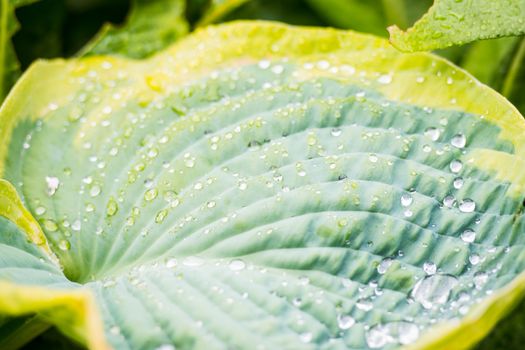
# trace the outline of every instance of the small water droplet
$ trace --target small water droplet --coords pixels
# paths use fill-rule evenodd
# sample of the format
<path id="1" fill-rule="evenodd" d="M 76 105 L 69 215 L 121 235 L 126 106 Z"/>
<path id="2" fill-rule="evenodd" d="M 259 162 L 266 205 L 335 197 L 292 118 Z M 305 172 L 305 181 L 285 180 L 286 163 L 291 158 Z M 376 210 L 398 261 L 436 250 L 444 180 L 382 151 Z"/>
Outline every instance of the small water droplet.
<path id="1" fill-rule="evenodd" d="M 393 264 L 394 260 L 390 258 L 384 258 L 379 264 L 377 267 L 377 272 L 380 274 L 385 274 L 391 265 Z"/>
<path id="2" fill-rule="evenodd" d="M 463 178 L 459 177 L 458 177 L 454 179 L 453 183 L 453 187 L 456 189 L 461 189 L 464 183 L 464 182 Z"/>
<path id="3" fill-rule="evenodd" d="M 474 264 L 474 266 L 478 264 L 481 260 L 480 256 L 477 254 L 473 254 L 469 256 L 469 261 L 473 266 Z"/>
<path id="4" fill-rule="evenodd" d="M 467 198 L 463 200 L 462 200 L 459 205 L 459 210 L 464 213 L 470 213 L 474 211 L 476 207 L 476 205 L 474 201 L 471 199 Z"/>
<path id="5" fill-rule="evenodd" d="M 455 173 L 459 173 L 461 170 L 463 166 L 462 162 L 459 160 L 454 160 L 450 163 L 449 167 L 451 171 L 451 172 Z"/>
<path id="6" fill-rule="evenodd" d="M 195 164 L 195 161 L 193 159 L 189 158 L 190 159 L 185 159 L 184 162 L 185 166 L 189 168 L 193 168 Z"/>
<path id="7" fill-rule="evenodd" d="M 388 329 L 381 325 L 373 326 L 369 331 L 367 331 L 365 336 L 366 342 L 369 348 L 375 349 L 382 348 L 388 344 L 394 342 L 393 337 L 389 333 Z"/>
<path id="8" fill-rule="evenodd" d="M 108 201 L 108 202 L 106 210 L 106 215 L 109 217 L 111 217 L 115 215 L 118 211 L 118 205 L 116 201 L 112 198 Z"/>
<path id="9" fill-rule="evenodd" d="M 348 315 L 338 315 L 337 318 L 337 322 L 340 329 L 345 330 L 346 330 L 352 327 L 355 323 L 355 319 Z"/>
<path id="10" fill-rule="evenodd" d="M 424 135 L 428 137 L 433 141 L 437 141 L 438 140 L 440 136 L 440 130 L 434 127 L 430 127 L 425 130 Z"/>
<path id="11" fill-rule="evenodd" d="M 163 222 L 167 216 L 168 215 L 168 211 L 165 209 L 158 212 L 155 217 L 155 222 L 159 224 Z"/>
<path id="12" fill-rule="evenodd" d="M 238 259 L 233 259 L 235 260 L 230 261 L 229 266 L 230 270 L 234 271 L 238 271 L 242 270 L 246 267 L 246 263 L 242 260 Z"/>
<path id="13" fill-rule="evenodd" d="M 56 192 L 58 189 L 60 185 L 60 180 L 56 177 L 50 177 L 46 176 L 45 179 L 47 186 L 47 193 L 49 196 L 53 196 Z"/>
<path id="14" fill-rule="evenodd" d="M 369 161 L 373 163 L 375 163 L 379 160 L 378 159 L 377 155 L 373 154 L 370 154 L 369 157 Z"/>
<path id="15" fill-rule="evenodd" d="M 121 332 L 119 327 L 118 326 L 114 326 L 112 327 L 111 327 L 109 331 L 110 331 L 111 334 L 115 335 L 119 335 L 120 333 Z"/>
<path id="16" fill-rule="evenodd" d="M 171 258 L 166 261 L 166 267 L 168 268 L 172 268 L 176 267 L 178 263 L 176 258 Z"/>
<path id="17" fill-rule="evenodd" d="M 156 198 L 158 194 L 158 190 L 156 188 L 152 188 L 148 190 L 147 190 L 144 195 L 144 199 L 147 201 L 151 201 L 155 199 Z"/>
<path id="18" fill-rule="evenodd" d="M 300 335 L 300 339 L 303 343 L 307 343 L 311 342 L 313 337 L 312 333 L 308 332 L 306 332 L 301 334 Z"/>
<path id="19" fill-rule="evenodd" d="M 89 191 L 91 197 L 95 197 L 99 195 L 101 192 L 101 188 L 100 186 L 95 184 L 96 185 L 91 186 L 90 191 L 90 193 Z"/>
<path id="20" fill-rule="evenodd" d="M 455 204 L 456 201 L 454 197 L 455 196 L 449 195 L 443 199 L 443 205 L 448 208 L 452 208 Z"/>
<path id="21" fill-rule="evenodd" d="M 50 219 L 47 219 L 43 221 L 43 226 L 46 231 L 51 232 L 55 232 L 58 230 L 58 226 L 55 221 L 54 221 Z"/>
<path id="22" fill-rule="evenodd" d="M 192 256 L 188 256 L 190 257 L 186 257 L 183 261 L 183 265 L 185 266 L 192 267 L 198 267 L 203 265 L 204 264 L 204 260 L 198 257 Z"/>
<path id="23" fill-rule="evenodd" d="M 413 197 L 409 194 L 408 193 L 405 193 L 401 196 L 400 200 L 401 204 L 403 207 L 407 207 L 411 205 L 413 201 Z"/>
<path id="24" fill-rule="evenodd" d="M 78 220 L 75 220 L 71 226 L 72 230 L 77 231 L 77 232 L 81 230 L 81 221 L 77 219 Z"/>
<path id="25" fill-rule="evenodd" d="M 386 85 L 391 83 L 392 81 L 392 76 L 390 75 L 382 75 L 377 79 L 378 83 Z"/>
<path id="26" fill-rule="evenodd" d="M 424 262 L 423 269 L 427 275 L 433 275 L 436 273 L 437 269 L 437 268 L 436 264 L 430 261 Z"/>
<path id="27" fill-rule="evenodd" d="M 214 208 L 216 206 L 216 202 L 214 201 L 208 201 L 206 205 L 208 208 Z"/>
<path id="28" fill-rule="evenodd" d="M 459 133 L 452 137 L 451 142 L 452 146 L 453 146 L 460 149 L 465 147 L 466 143 L 466 138 L 464 134 L 460 133 Z"/>
<path id="29" fill-rule="evenodd" d="M 41 215 L 45 214 L 46 210 L 46 208 L 42 206 L 38 206 L 35 210 L 35 214 L 37 215 Z"/>
<path id="30" fill-rule="evenodd" d="M 364 311 L 370 311 L 373 307 L 373 303 L 368 300 L 362 298 L 358 300 L 357 299 L 356 306 L 357 308 Z"/>
<path id="31" fill-rule="evenodd" d="M 331 135 L 335 137 L 337 137 L 341 135 L 342 134 L 342 130 L 339 128 L 332 128 L 331 131 Z"/>
<path id="32" fill-rule="evenodd" d="M 463 242 L 470 243 L 474 242 L 476 237 L 476 234 L 474 230 L 470 229 L 466 229 L 466 230 L 462 232 L 460 236 Z"/>
<path id="33" fill-rule="evenodd" d="M 238 184 L 238 188 L 243 191 L 247 189 L 247 183 L 244 181 L 240 181 Z"/>
<path id="34" fill-rule="evenodd" d="M 483 286 L 487 283 L 488 279 L 488 274 L 484 272 L 478 272 L 474 274 L 473 281 L 477 289 L 482 289 Z"/>
<path id="35" fill-rule="evenodd" d="M 59 244 L 58 245 L 59 249 L 65 251 L 69 250 L 71 246 L 69 241 L 65 240 L 60 240 Z"/>

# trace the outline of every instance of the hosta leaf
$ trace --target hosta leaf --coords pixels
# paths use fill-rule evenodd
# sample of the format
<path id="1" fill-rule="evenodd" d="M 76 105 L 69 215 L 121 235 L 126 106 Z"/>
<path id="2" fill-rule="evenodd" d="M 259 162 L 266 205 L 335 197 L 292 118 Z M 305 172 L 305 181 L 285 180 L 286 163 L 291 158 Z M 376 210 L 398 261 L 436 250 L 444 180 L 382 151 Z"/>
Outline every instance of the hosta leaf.
<path id="1" fill-rule="evenodd" d="M 113 54 L 134 58 L 144 58 L 170 45 L 188 32 L 188 25 L 184 17 L 185 4 L 184 0 L 133 0 L 129 16 L 125 24 L 121 27 L 116 27 L 111 24 L 106 24 L 93 40 L 82 49 L 81 55 L 90 55 Z"/>
<path id="2" fill-rule="evenodd" d="M 57 263 L 56 258 L 49 248 L 46 240 L 38 224 L 23 206 L 14 189 L 7 181 L 0 180 L 0 315 L 0 348 L 5 349 L 16 348 L 53 324 L 70 336 L 86 343 L 92 348 L 103 349 L 107 348 L 102 332 L 97 308 L 91 294 L 65 278 Z M 37 312 L 37 316 L 22 317 Z"/>
<path id="3" fill-rule="evenodd" d="M 141 61 L 101 57 L 37 63 L 26 73 L 0 110 L 0 172 L 17 188 L 29 210 L 36 216 L 68 279 L 80 290 L 92 291 L 103 316 L 106 337 L 115 349 L 330 348 L 353 349 L 410 347 L 416 349 L 466 349 L 482 338 L 522 296 L 525 263 L 523 210 L 525 123 L 517 111 L 502 97 L 441 58 L 427 54 L 401 54 L 382 39 L 350 32 L 292 27 L 262 22 L 240 22 L 201 30 L 162 53 Z"/>
<path id="4" fill-rule="evenodd" d="M 434 4 L 424 16 L 405 32 L 394 26 L 389 28 L 390 40 L 394 46 L 403 51 L 416 51 L 431 50 L 468 43 L 476 40 L 521 35 L 525 34 L 525 0 L 475 0 L 469 1 L 459 0 L 435 0 Z"/>

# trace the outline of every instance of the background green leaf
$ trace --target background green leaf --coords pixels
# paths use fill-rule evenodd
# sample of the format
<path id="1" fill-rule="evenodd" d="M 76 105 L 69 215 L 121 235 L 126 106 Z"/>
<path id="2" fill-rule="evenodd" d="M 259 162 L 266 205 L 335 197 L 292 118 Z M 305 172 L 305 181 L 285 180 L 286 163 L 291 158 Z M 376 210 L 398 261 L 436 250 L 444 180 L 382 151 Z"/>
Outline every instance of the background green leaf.
<path id="1" fill-rule="evenodd" d="M 97 36 L 81 50 L 81 55 L 117 54 L 132 58 L 144 58 L 166 47 L 188 32 L 188 25 L 184 17 L 185 11 L 185 2 L 181 0 L 134 0 L 126 23 L 121 28 L 110 24 L 105 25 Z"/>
<path id="2" fill-rule="evenodd" d="M 474 0 L 470 1 L 462 0 L 436 0 L 434 4 L 423 17 L 405 32 L 394 26 L 389 28 L 391 41 L 394 46 L 403 51 L 427 51 L 470 42 L 477 40 L 519 35 L 525 34 L 525 0 Z"/>
<path id="3" fill-rule="evenodd" d="M 1 0 L 0 3 L 0 103 L 4 99 L 12 85 L 16 82 L 20 74 L 20 68 L 19 63 L 12 45 L 11 39 L 14 34 L 19 28 L 14 12 L 17 7 L 26 5 L 38 0 Z"/>

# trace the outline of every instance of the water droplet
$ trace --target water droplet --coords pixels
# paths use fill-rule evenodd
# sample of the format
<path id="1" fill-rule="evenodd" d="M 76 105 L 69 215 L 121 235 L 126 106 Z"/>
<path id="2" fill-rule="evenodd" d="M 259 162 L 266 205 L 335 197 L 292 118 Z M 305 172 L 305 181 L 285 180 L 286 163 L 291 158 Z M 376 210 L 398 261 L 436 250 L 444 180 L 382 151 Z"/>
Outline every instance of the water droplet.
<path id="1" fill-rule="evenodd" d="M 259 68 L 263 69 L 267 69 L 269 68 L 271 64 L 270 61 L 266 60 L 260 60 L 258 64 Z"/>
<path id="2" fill-rule="evenodd" d="M 488 274 L 484 272 L 478 272 L 474 274 L 473 281 L 477 289 L 482 289 L 483 286 L 487 283 L 488 279 Z"/>
<path id="3" fill-rule="evenodd" d="M 374 349 L 381 348 L 390 343 L 394 342 L 393 337 L 389 333 L 388 329 L 382 325 L 378 325 L 373 327 L 368 331 L 366 333 L 365 337 L 368 347 Z"/>
<path id="4" fill-rule="evenodd" d="M 185 266 L 192 267 L 198 267 L 203 265 L 204 264 L 204 260 L 198 257 L 194 256 L 188 256 L 190 257 L 186 257 L 183 261 L 183 265 Z"/>
<path id="5" fill-rule="evenodd" d="M 392 76 L 390 75 L 382 75 L 377 79 L 378 83 L 386 85 L 391 83 L 392 81 Z"/>
<path id="6" fill-rule="evenodd" d="M 307 332 L 300 334 L 300 340 L 305 343 L 310 343 L 313 337 L 312 333 L 308 332 Z"/>
<path id="7" fill-rule="evenodd" d="M 238 271 L 242 270 L 246 267 L 246 263 L 242 260 L 238 259 L 233 259 L 235 260 L 230 261 L 229 266 L 230 270 L 234 271 Z"/>
<path id="8" fill-rule="evenodd" d="M 430 127 L 425 130 L 424 135 L 428 137 L 433 141 L 437 141 L 438 140 L 440 136 L 440 130 L 434 127 Z"/>
<path id="9" fill-rule="evenodd" d="M 451 142 L 452 146 L 453 146 L 460 149 L 465 147 L 466 143 L 466 138 L 464 134 L 460 133 L 452 137 Z"/>
<path id="10" fill-rule="evenodd" d="M 43 221 L 43 226 L 46 231 L 51 232 L 55 232 L 58 230 L 58 226 L 55 221 L 54 221 L 50 219 L 47 219 Z"/>
<path id="11" fill-rule="evenodd" d="M 373 154 L 370 154 L 369 157 L 369 161 L 373 163 L 375 163 L 379 160 L 378 159 L 377 155 Z"/>
<path id="12" fill-rule="evenodd" d="M 35 210 L 35 214 L 37 215 L 41 215 L 45 214 L 46 210 L 46 208 L 42 206 L 38 206 Z"/>
<path id="13" fill-rule="evenodd" d="M 56 192 L 60 185 L 60 182 L 58 178 L 56 177 L 50 177 L 46 176 L 45 179 L 47 186 L 47 193 L 49 196 L 53 196 Z"/>
<path id="14" fill-rule="evenodd" d="M 340 329 L 345 330 L 346 330 L 352 327 L 355 323 L 355 319 L 348 315 L 338 315 L 337 318 L 337 322 Z"/>
<path id="15" fill-rule="evenodd" d="M 59 249 L 65 251 L 69 250 L 71 246 L 69 241 L 65 240 L 60 240 L 59 244 L 58 245 Z"/>
<path id="16" fill-rule="evenodd" d="M 357 299 L 356 306 L 357 308 L 364 311 L 370 311 L 373 307 L 373 303 L 368 300 L 362 298 L 358 300 Z"/>
<path id="17" fill-rule="evenodd" d="M 423 269 L 427 275 L 433 275 L 436 273 L 437 269 L 437 268 L 436 264 L 430 261 L 424 262 Z"/>
<path id="18" fill-rule="evenodd" d="M 99 195 L 101 192 L 101 188 L 100 186 L 96 184 L 91 187 L 90 192 L 89 192 L 91 197 L 95 197 Z"/>
<path id="19" fill-rule="evenodd" d="M 455 178 L 453 182 L 453 186 L 455 189 L 459 189 L 463 186 L 464 182 L 464 180 L 460 177 L 456 177 L 458 178 Z"/>
<path id="20" fill-rule="evenodd" d="M 342 134 L 342 130 L 339 128 L 334 128 L 332 129 L 331 130 L 331 135 L 335 137 L 337 137 L 341 135 Z"/>
<path id="21" fill-rule="evenodd" d="M 155 222 L 159 224 L 163 222 L 168 214 L 168 211 L 165 209 L 160 211 L 156 214 L 155 221 Z"/>
<path id="22" fill-rule="evenodd" d="M 151 201 L 155 199 L 156 198 L 158 194 L 158 190 L 156 188 L 152 188 L 148 190 L 147 190 L 144 195 L 144 199 L 147 201 Z"/>
<path id="23" fill-rule="evenodd" d="M 394 260 L 390 258 L 384 258 L 379 264 L 377 267 L 377 271 L 379 274 L 383 274 L 386 273 L 390 266 L 393 264 Z"/>
<path id="24" fill-rule="evenodd" d="M 460 236 L 463 242 L 470 243 L 474 242 L 476 237 L 476 234 L 474 230 L 470 229 L 466 229 Z"/>
<path id="25" fill-rule="evenodd" d="M 170 344 L 165 344 L 161 345 L 154 350 L 176 350 L 175 346 L 174 346 Z"/>
<path id="26" fill-rule="evenodd" d="M 206 205 L 208 208 L 214 208 L 216 206 L 216 202 L 214 201 L 208 201 Z"/>
<path id="27" fill-rule="evenodd" d="M 171 258 L 166 261 L 166 267 L 168 268 L 172 268 L 176 267 L 178 262 L 177 263 L 177 259 L 173 258 Z"/>
<path id="28" fill-rule="evenodd" d="M 305 286 L 309 284 L 310 283 L 310 279 L 306 276 L 302 276 L 300 277 L 299 278 L 299 284 L 303 286 Z"/>
<path id="29" fill-rule="evenodd" d="M 106 215 L 109 217 L 111 217 L 115 215 L 118 211 L 118 205 L 116 201 L 112 198 L 108 201 L 108 202 L 106 210 Z"/>
<path id="30" fill-rule="evenodd" d="M 451 290 L 456 286 L 458 282 L 456 277 L 449 275 L 436 274 L 427 276 L 417 282 L 411 293 L 413 299 L 421 304 L 425 309 L 431 309 L 438 305 L 445 304 L 448 300 Z"/>
<path id="31" fill-rule="evenodd" d="M 405 193 L 401 196 L 400 200 L 401 204 L 403 207 L 407 207 L 411 205 L 413 201 L 413 197 L 409 194 L 408 193 Z"/>
<path id="32" fill-rule="evenodd" d="M 112 327 L 111 327 L 109 331 L 110 331 L 111 334 L 115 335 L 119 335 L 120 333 L 121 332 L 119 327 L 118 326 L 114 326 Z"/>
<path id="33" fill-rule="evenodd" d="M 450 163 L 449 167 L 451 171 L 451 172 L 455 173 L 459 173 L 461 170 L 463 166 L 462 162 L 459 160 L 454 160 Z"/>
<path id="34" fill-rule="evenodd" d="M 443 205 L 448 208 L 452 208 L 455 204 L 456 201 L 454 197 L 455 196 L 449 195 L 443 199 Z"/>
<path id="35" fill-rule="evenodd" d="M 469 256 L 469 262 L 473 265 L 477 265 L 481 260 L 480 256 L 477 254 L 473 254 Z"/>
<path id="36" fill-rule="evenodd" d="M 243 191 L 247 189 L 247 183 L 244 181 L 240 181 L 238 184 L 238 188 Z"/>
<path id="37" fill-rule="evenodd" d="M 298 297 L 292 299 L 292 304 L 297 307 L 300 307 L 302 303 L 302 299 Z"/>
<path id="38" fill-rule="evenodd" d="M 81 230 L 81 224 L 80 220 L 76 219 L 78 220 L 75 220 L 71 226 L 72 230 L 77 231 L 77 232 Z"/>
<path id="39" fill-rule="evenodd" d="M 476 207 L 476 205 L 474 201 L 471 199 L 467 198 L 463 200 L 462 200 L 459 205 L 459 210 L 464 213 L 470 213 L 474 211 Z"/>
<path id="40" fill-rule="evenodd" d="M 193 168 L 195 164 L 194 160 L 190 158 L 189 159 L 185 159 L 184 162 L 185 166 L 189 168 Z"/>
<path id="41" fill-rule="evenodd" d="M 419 330 L 418 326 L 412 323 L 406 322 L 397 322 L 399 343 L 403 345 L 406 345 L 414 343 L 419 337 Z"/>

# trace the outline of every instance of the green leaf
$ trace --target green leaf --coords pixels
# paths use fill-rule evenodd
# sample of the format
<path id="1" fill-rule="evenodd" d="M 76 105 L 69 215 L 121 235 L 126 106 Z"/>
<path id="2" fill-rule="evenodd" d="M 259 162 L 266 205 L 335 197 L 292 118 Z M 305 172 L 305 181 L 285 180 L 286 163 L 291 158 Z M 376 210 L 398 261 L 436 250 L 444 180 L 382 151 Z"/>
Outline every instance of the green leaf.
<path id="1" fill-rule="evenodd" d="M 408 52 L 432 50 L 456 45 L 460 45 L 477 40 L 520 35 L 525 34 L 525 0 L 436 0 L 434 4 L 424 16 L 405 32 L 395 26 L 389 27 L 391 43 L 400 50 Z"/>
<path id="2" fill-rule="evenodd" d="M 188 32 L 188 25 L 184 17 L 185 5 L 184 0 L 133 0 L 129 17 L 123 27 L 116 27 L 111 24 L 106 24 L 95 38 L 81 50 L 80 55 L 86 56 L 91 55 L 101 55 L 106 54 L 119 55 L 132 58 L 142 58 L 147 57 L 168 46 Z"/>
<path id="3" fill-rule="evenodd" d="M 10 39 L 18 29 L 18 23 L 14 14 L 15 8 L 29 4 L 38 0 L 0 0 L 0 104 L 5 97 L 20 75 L 20 66 Z"/>
<path id="4" fill-rule="evenodd" d="M 386 35 L 386 27 L 388 24 L 383 13 L 381 5 L 382 1 L 377 0 L 364 2 L 356 0 L 346 1 L 348 0 L 307 0 L 306 2 L 314 9 L 329 23 L 334 26 L 362 31 L 384 36 Z"/>
<path id="5" fill-rule="evenodd" d="M 500 90 L 506 72 L 511 62 L 512 55 L 520 39 L 516 37 L 510 37 L 497 39 L 481 41 L 473 43 L 464 56 L 460 61 L 460 65 L 466 70 L 482 82 L 491 86 L 497 90 Z"/>
<path id="6" fill-rule="evenodd" d="M 257 346 L 273 349 L 352 348 L 467 349 L 478 341 L 523 297 L 525 274 L 523 195 L 525 186 L 525 120 L 506 99 L 441 58 L 428 54 L 401 54 L 385 40 L 368 35 L 330 29 L 300 28 L 258 21 L 204 28 L 163 52 L 139 61 L 115 57 L 93 57 L 42 62 L 33 65 L 13 90 L 0 111 L 0 174 L 15 185 L 28 209 L 40 223 L 50 248 L 62 265 L 64 288 L 60 295 L 77 327 L 48 315 L 63 332 L 93 348 L 95 314 L 85 298 L 89 290 L 100 311 L 107 341 L 116 349 L 250 349 Z M 40 313 L 37 297 L 16 288 L 45 288 L 49 299 L 58 304 L 56 291 L 45 281 L 8 271 L 26 261 L 0 253 L 0 280 L 9 280 L 21 311 Z M 41 237 L 33 221 L 31 227 L 4 211 L 0 213 L 31 237 Z M 0 287 L 0 314 L 15 315 L 1 302 L 4 289 Z M 85 308 L 71 308 L 73 292 Z M 15 245 L 8 240 L 1 248 L 10 251 Z M 34 269 L 51 269 L 46 260 Z M 13 208 L 14 200 L 0 208 Z"/>

